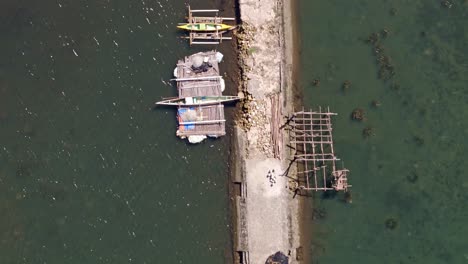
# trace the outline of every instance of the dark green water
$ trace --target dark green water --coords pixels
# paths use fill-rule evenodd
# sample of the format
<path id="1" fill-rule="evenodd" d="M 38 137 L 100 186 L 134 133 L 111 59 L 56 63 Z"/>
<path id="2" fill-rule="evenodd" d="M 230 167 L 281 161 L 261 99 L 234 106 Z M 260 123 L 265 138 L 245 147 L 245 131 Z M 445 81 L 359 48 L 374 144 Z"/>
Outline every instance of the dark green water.
<path id="1" fill-rule="evenodd" d="M 213 140 L 192 147 L 175 137 L 176 123 L 174 109 L 153 109 L 153 102 L 161 98 L 177 95 L 175 88 L 165 84 L 171 77 L 177 59 L 201 49 L 189 48 L 185 41 L 179 39 L 174 26 L 184 18 L 186 10 L 183 1 L 74 1 L 68 0 L 48 1 L 6 0 L 0 4 L 0 263 L 223 263 L 229 243 L 229 223 L 226 178 L 229 137 Z M 192 6 L 202 8 L 226 8 L 226 1 L 191 1 Z"/>
<path id="2" fill-rule="evenodd" d="M 317 195 L 311 204 L 326 211 L 326 218 L 312 221 L 312 245 L 313 263 L 467 263 L 468 207 L 468 166 L 464 156 L 468 150 L 468 103 L 468 30 L 468 1 L 454 0 L 451 8 L 442 7 L 439 1 L 374 1 L 302 0 L 300 6 L 302 76 L 301 81 L 305 95 L 305 106 L 327 105 L 340 115 L 334 119 L 334 133 L 338 155 L 351 171 L 353 204 L 346 204 L 339 199 L 324 199 Z M 381 53 L 390 58 L 395 75 L 387 81 L 378 78 L 379 67 L 377 60 Z M 383 51 L 376 55 L 373 46 L 365 41 L 372 32 L 381 32 L 379 42 Z M 349 116 L 355 107 L 364 108 L 368 119 L 364 122 L 352 121 Z M 365 127 L 371 127 L 376 135 L 365 139 L 362 132 Z M 386 228 L 386 221 L 392 217 L 397 222 L 395 229 Z M 342 85 L 348 79 L 351 83 L 350 88 L 343 92 Z M 371 107 L 373 99 L 382 102 L 380 107 Z M 314 87 L 311 82 L 316 78 L 321 80 L 319 87 Z M 389 33 L 385 39 L 382 29 L 388 29 Z"/>

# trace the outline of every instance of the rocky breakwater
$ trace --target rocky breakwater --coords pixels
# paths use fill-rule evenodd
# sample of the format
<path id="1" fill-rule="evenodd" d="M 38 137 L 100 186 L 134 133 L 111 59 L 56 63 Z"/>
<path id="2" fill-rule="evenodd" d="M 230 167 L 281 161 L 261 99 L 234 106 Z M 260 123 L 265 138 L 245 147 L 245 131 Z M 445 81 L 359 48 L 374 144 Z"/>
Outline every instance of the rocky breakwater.
<path id="1" fill-rule="evenodd" d="M 238 121 L 238 125 L 247 133 L 249 146 L 248 149 L 254 155 L 261 153 L 271 157 L 272 153 L 270 124 L 271 120 L 271 97 L 280 94 L 280 82 L 279 75 L 281 59 L 281 51 L 270 45 L 264 45 L 258 36 L 265 29 L 264 26 L 258 28 L 249 24 L 244 20 L 236 35 L 238 43 L 239 57 L 239 62 L 241 69 L 241 80 L 239 89 L 245 99 L 242 102 L 241 117 Z M 279 35 L 276 30 L 276 34 L 270 35 L 267 37 L 273 39 Z M 273 27 L 271 33 L 275 33 Z"/>

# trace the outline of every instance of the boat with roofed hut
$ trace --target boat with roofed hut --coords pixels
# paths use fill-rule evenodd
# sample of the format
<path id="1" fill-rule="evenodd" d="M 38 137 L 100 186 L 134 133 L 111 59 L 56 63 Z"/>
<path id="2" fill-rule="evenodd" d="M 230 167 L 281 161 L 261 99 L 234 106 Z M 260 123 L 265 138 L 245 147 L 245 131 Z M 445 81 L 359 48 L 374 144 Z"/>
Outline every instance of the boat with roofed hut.
<path id="1" fill-rule="evenodd" d="M 178 97 L 164 100 L 155 103 L 158 105 L 163 105 L 178 106 L 177 115 L 178 127 L 176 135 L 182 138 L 187 138 L 190 143 L 198 143 L 209 137 L 219 137 L 226 134 L 225 125 L 224 107 L 223 103 L 236 101 L 242 99 L 237 96 L 227 96 L 221 95 L 225 88 L 224 80 L 220 74 L 219 69 L 219 64 L 222 60 L 223 56 L 220 52 L 214 51 L 196 53 L 179 60 L 174 71 L 174 79 L 178 92 Z"/>

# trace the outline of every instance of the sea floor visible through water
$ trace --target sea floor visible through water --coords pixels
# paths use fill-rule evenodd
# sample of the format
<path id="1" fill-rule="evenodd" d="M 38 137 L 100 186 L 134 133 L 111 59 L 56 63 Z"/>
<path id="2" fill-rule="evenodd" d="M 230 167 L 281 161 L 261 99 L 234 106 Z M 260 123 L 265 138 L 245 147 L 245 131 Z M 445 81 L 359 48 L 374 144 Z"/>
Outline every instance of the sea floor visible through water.
<path id="1" fill-rule="evenodd" d="M 306 107 L 328 106 L 339 115 L 333 119 L 335 146 L 336 153 L 350 171 L 352 203 L 345 203 L 342 195 L 316 195 L 308 200 L 313 212 L 307 216 L 310 224 L 312 263 L 468 263 L 468 250 L 466 243 L 468 212 L 468 180 L 466 173 L 468 166 L 464 158 L 467 152 L 468 120 L 468 76 L 468 30 L 468 2 L 463 0 L 441 1 L 355 1 L 323 0 L 310 1 L 300 0 L 299 4 L 301 49 L 301 87 L 304 93 L 304 103 Z M 363 121 L 351 120 L 351 112 L 359 107 L 366 114 Z"/>
<path id="2" fill-rule="evenodd" d="M 227 92 L 237 91 L 229 70 L 236 60 L 230 41 L 218 46 L 189 47 L 175 27 L 187 15 L 184 1 L 78 1 L 64 0 L 48 2 L 6 0 L 0 3 L 0 182 L 0 263 L 223 263 L 230 260 L 230 224 L 227 182 L 230 135 L 193 146 L 175 137 L 176 123 L 175 109 L 169 108 L 154 108 L 155 101 L 176 95 L 176 90 L 170 81 L 177 60 L 195 52 L 213 48 L 225 53 L 225 61 L 220 65 L 222 74 L 226 74 Z M 219 8 L 221 15 L 233 15 L 235 9 L 232 1 L 200 1 L 190 1 L 192 8 Z"/>

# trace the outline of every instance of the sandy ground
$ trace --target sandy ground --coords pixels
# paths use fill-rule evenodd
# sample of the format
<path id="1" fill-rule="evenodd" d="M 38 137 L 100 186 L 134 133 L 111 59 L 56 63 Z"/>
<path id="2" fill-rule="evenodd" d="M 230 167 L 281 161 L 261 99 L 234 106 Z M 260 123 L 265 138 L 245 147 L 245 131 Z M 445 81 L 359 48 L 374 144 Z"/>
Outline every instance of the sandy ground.
<path id="1" fill-rule="evenodd" d="M 239 219 L 243 219 L 240 233 L 243 237 L 242 247 L 248 252 L 248 263 L 255 264 L 263 264 L 269 256 L 279 251 L 289 256 L 289 263 L 298 263 L 296 249 L 300 247 L 299 224 L 299 199 L 293 199 L 293 194 L 288 187 L 288 179 L 279 175 L 285 170 L 290 153 L 284 146 L 279 158 L 273 158 L 273 148 L 271 140 L 271 95 L 279 96 L 283 109 L 281 115 L 285 115 L 292 110 L 292 94 L 291 90 L 293 35 L 292 37 L 291 6 L 290 0 L 240 0 L 240 7 L 241 20 L 247 32 L 240 38 L 241 54 L 241 64 L 244 70 L 243 77 L 244 82 L 243 91 L 250 98 L 244 107 L 248 109 L 244 115 L 244 123 L 237 128 L 237 136 L 242 144 L 239 149 L 242 178 L 245 190 L 242 208 Z M 284 135 L 282 145 L 286 144 L 286 137 Z M 279 26 L 284 24 L 284 28 Z"/>
<path id="2" fill-rule="evenodd" d="M 250 263 L 264 263 L 268 256 L 278 251 L 282 251 L 284 254 L 289 255 L 294 258 L 295 249 L 298 246 L 296 241 L 298 237 L 294 233 L 295 219 L 293 211 L 294 207 L 291 203 L 291 194 L 287 189 L 287 178 L 279 176 L 281 169 L 281 161 L 269 158 L 265 159 L 252 158 L 247 160 L 246 166 L 247 170 L 247 215 L 249 255 Z M 273 181 L 271 181 L 268 175 L 272 177 Z M 292 258 L 290 263 L 294 263 Z"/>

